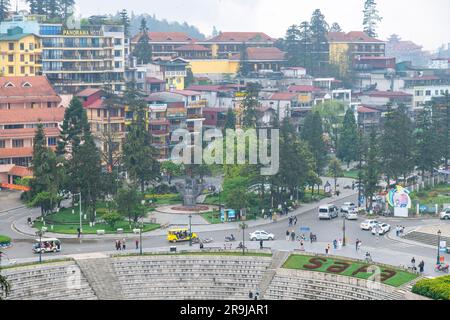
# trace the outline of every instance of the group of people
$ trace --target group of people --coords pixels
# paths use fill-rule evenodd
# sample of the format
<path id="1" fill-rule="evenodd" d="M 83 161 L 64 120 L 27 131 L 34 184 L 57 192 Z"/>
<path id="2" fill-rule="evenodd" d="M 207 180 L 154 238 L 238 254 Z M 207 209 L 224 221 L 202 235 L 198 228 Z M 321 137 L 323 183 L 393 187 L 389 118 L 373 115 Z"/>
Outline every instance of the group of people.
<path id="1" fill-rule="evenodd" d="M 418 264 L 419 272 L 422 273 L 424 272 L 425 263 L 423 260 Z M 416 262 L 415 258 L 413 257 L 411 261 L 411 268 L 413 271 L 417 271 Z"/>
<path id="2" fill-rule="evenodd" d="M 406 227 L 397 225 L 396 228 L 396 236 L 398 237 L 404 235 L 405 228 Z"/>
<path id="3" fill-rule="evenodd" d="M 294 217 L 289 217 L 288 222 L 288 226 L 290 227 L 295 226 L 297 225 L 297 221 L 298 221 L 296 216 Z"/>
<path id="4" fill-rule="evenodd" d="M 115 246 L 117 251 L 126 250 L 126 240 L 124 239 L 120 240 L 116 240 L 115 242 Z M 140 241 L 136 240 L 136 249 L 138 248 L 139 242 Z"/>

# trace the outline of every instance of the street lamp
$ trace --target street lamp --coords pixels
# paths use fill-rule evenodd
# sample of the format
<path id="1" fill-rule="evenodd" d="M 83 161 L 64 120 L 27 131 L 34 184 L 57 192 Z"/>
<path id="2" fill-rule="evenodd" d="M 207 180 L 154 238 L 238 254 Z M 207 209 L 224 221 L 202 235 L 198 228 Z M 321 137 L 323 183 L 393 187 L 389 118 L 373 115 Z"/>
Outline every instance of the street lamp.
<path id="1" fill-rule="evenodd" d="M 440 263 L 440 244 L 441 234 L 441 230 L 440 230 L 437 232 L 438 236 L 438 245 L 437 260 L 437 265 L 441 264 Z"/>
<path id="2" fill-rule="evenodd" d="M 43 262 L 42 261 L 42 237 L 44 233 L 44 231 L 40 230 L 39 229 L 36 233 L 36 234 L 39 238 L 39 263 Z"/>
<path id="3" fill-rule="evenodd" d="M 344 214 L 343 217 L 343 239 L 342 246 L 345 247 L 346 245 L 346 218 Z"/>
<path id="4" fill-rule="evenodd" d="M 192 226 L 191 222 L 192 218 L 192 214 L 189 214 L 189 246 L 192 246 Z"/>
<path id="5" fill-rule="evenodd" d="M 73 194 L 73 196 L 79 196 L 79 210 L 80 220 L 79 233 L 78 237 L 79 235 L 79 238 L 82 232 L 82 216 L 81 201 L 82 201 L 81 192 L 77 194 Z M 72 209 L 72 213 L 74 213 L 74 209 Z"/>
<path id="6" fill-rule="evenodd" d="M 244 256 L 245 254 L 245 229 L 249 228 L 248 227 L 248 225 L 243 222 L 240 225 L 241 230 L 242 228 L 243 239 L 242 252 Z"/>

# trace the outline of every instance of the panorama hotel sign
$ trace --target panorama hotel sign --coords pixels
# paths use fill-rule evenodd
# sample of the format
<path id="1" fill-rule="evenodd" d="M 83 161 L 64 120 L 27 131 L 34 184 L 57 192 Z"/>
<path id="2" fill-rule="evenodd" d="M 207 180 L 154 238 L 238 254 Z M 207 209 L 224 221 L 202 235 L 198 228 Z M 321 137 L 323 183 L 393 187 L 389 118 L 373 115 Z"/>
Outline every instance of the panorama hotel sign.
<path id="1" fill-rule="evenodd" d="M 63 29 L 62 31 L 62 35 L 65 36 L 75 36 L 73 37 L 80 36 L 102 36 L 103 34 L 100 30 L 96 31 L 95 30 L 77 29 Z"/>

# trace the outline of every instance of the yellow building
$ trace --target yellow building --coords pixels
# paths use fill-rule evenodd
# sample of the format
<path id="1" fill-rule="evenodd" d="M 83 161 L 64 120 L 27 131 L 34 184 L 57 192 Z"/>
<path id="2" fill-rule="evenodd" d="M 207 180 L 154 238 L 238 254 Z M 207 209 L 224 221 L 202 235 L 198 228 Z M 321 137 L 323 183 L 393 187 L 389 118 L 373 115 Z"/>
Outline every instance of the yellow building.
<path id="1" fill-rule="evenodd" d="M 220 74 L 236 75 L 239 70 L 239 60 L 233 61 L 235 60 L 221 59 L 206 59 L 204 60 L 190 60 L 191 69 L 194 75 Z"/>
<path id="2" fill-rule="evenodd" d="M 41 74 L 41 55 L 42 51 L 41 40 L 37 35 L 27 33 L 23 33 L 23 29 L 19 27 L 14 27 L 16 28 L 9 29 L 6 34 L 0 34 L 0 75 L 5 76 L 32 76 Z"/>

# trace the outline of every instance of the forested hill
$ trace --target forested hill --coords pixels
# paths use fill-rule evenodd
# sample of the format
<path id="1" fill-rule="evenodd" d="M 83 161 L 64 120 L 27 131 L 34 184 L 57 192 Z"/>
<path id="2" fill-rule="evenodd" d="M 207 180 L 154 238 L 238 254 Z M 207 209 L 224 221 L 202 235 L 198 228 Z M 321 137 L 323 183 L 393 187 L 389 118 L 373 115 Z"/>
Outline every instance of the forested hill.
<path id="1" fill-rule="evenodd" d="M 132 36 L 140 31 L 139 30 L 142 18 L 146 18 L 149 31 L 158 32 L 185 32 L 191 37 L 201 40 L 205 39 L 205 35 L 201 33 L 197 27 L 189 25 L 185 22 L 181 23 L 177 22 L 170 22 L 165 19 L 161 20 L 157 19 L 155 15 L 152 16 L 148 14 L 141 14 L 137 15 L 132 13 L 130 15 L 131 26 L 130 29 Z"/>

